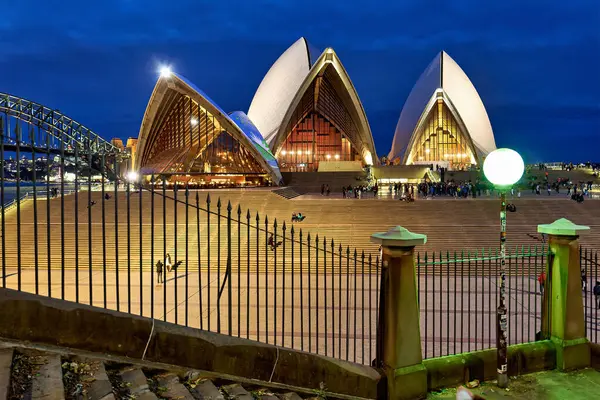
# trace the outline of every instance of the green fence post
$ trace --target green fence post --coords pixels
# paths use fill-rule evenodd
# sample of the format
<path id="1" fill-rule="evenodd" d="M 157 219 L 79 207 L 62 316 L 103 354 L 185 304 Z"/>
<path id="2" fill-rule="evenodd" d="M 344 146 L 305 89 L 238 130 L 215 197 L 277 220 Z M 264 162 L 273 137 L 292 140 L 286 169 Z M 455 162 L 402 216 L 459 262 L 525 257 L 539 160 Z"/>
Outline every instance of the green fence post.
<path id="1" fill-rule="evenodd" d="M 587 226 L 575 225 L 564 217 L 550 224 L 538 225 L 538 232 L 549 234 L 549 248 L 552 255 L 551 265 L 548 266 L 547 277 L 548 281 L 544 301 L 545 305 L 542 310 L 542 325 L 546 330 L 556 347 L 556 364 L 558 369 L 562 371 L 588 367 L 590 363 L 590 348 L 585 331 L 585 318 L 582 293 L 581 271 L 578 232 L 584 230 L 590 230 Z"/>
<path id="2" fill-rule="evenodd" d="M 379 334 L 383 336 L 377 340 L 381 345 L 380 361 L 387 377 L 388 399 L 409 399 L 418 398 L 427 394 L 427 372 L 422 362 L 421 340 L 420 333 L 420 316 L 414 258 L 414 247 L 426 243 L 426 235 L 413 233 L 402 227 L 398 226 L 387 232 L 374 233 L 371 237 L 371 241 L 381 245 L 383 255 Z"/>

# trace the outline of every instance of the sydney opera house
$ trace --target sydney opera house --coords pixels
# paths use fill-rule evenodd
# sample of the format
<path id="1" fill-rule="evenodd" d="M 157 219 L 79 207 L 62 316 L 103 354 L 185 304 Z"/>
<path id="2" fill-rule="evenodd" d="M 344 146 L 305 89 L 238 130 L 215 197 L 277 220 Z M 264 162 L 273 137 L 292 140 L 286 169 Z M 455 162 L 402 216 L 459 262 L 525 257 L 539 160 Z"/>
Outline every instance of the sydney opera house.
<path id="1" fill-rule="evenodd" d="M 350 78 L 334 50 L 329 47 L 320 53 L 301 37 L 279 57 L 267 72 L 255 93 L 247 113 L 242 111 L 226 112 L 190 81 L 172 71 L 163 71 L 155 86 L 144 115 L 138 139 L 133 141 L 133 169 L 143 175 L 159 175 L 170 179 L 203 182 L 228 182 L 257 185 L 284 184 L 282 172 L 361 171 L 364 166 L 380 165 L 366 114 Z M 424 71 L 411 92 L 401 112 L 390 153 L 381 159 L 386 163 L 396 165 L 419 164 L 461 168 L 480 164 L 485 156 L 496 148 L 493 133 L 485 108 L 476 90 L 462 69 L 446 53 L 441 52 Z"/>

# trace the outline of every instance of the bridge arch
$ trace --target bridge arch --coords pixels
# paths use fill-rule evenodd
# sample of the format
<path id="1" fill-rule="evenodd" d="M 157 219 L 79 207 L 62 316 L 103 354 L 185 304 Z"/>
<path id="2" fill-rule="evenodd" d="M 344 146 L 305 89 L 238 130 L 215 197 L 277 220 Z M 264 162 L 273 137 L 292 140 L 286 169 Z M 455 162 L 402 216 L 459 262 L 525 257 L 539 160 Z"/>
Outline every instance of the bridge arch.
<path id="1" fill-rule="evenodd" d="M 10 147 L 25 144 L 40 152 L 45 152 L 48 146 L 61 145 L 67 148 L 67 153 L 79 152 L 81 154 L 89 153 L 114 154 L 120 153 L 121 150 L 84 125 L 63 114 L 58 110 L 10 94 L 0 93 L 0 116 L 3 117 L 2 138 L 3 144 Z M 10 128 L 10 118 L 14 118 L 44 131 L 47 137 L 41 137 L 39 130 L 36 137 L 29 132 L 22 133 L 18 127 L 13 133 Z"/>

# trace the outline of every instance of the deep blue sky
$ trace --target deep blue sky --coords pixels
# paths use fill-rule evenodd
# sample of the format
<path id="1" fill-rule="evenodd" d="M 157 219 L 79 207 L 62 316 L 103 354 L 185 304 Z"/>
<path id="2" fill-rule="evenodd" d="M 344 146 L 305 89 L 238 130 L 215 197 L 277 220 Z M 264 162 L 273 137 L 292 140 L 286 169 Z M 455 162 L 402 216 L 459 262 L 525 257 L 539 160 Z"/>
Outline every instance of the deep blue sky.
<path id="1" fill-rule="evenodd" d="M 301 35 L 318 48 L 334 47 L 355 85 L 366 110 L 380 156 L 388 152 L 399 113 L 412 86 L 436 53 L 444 49 L 455 59 L 471 79 L 487 107 L 498 146 L 512 147 L 524 153 L 527 161 L 600 160 L 600 4 L 599 0 L 435 1 L 328 1 L 254 0 L 250 1 L 106 0 L 91 2 L 77 0 L 45 1 L 19 0 L 2 7 L 0 22 L 0 90 L 54 107 L 108 138 L 135 136 L 157 76 L 157 65 L 165 61 L 205 91 L 227 111 L 246 110 L 264 74 L 280 54 Z"/>

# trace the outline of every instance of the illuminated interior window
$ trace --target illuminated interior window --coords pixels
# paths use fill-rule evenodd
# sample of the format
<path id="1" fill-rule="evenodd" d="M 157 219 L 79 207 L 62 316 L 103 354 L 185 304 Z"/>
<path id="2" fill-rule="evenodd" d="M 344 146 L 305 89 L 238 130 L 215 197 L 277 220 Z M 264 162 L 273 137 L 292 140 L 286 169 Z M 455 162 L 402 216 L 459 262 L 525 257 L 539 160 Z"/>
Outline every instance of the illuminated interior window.
<path id="1" fill-rule="evenodd" d="M 418 129 L 412 149 L 411 158 L 413 163 L 416 162 L 423 163 L 441 161 L 447 161 L 452 168 L 457 168 L 470 165 L 473 158 L 468 142 L 468 138 L 462 130 L 448 107 L 442 98 L 438 98 L 436 104 L 432 108 L 424 123 Z"/>
<path id="2" fill-rule="evenodd" d="M 158 125 L 153 127 L 154 131 L 150 136 L 149 151 L 144 155 L 143 166 L 153 170 L 157 173 L 172 174 L 176 173 L 207 174 L 224 174 L 241 173 L 264 174 L 265 172 L 258 162 L 239 141 L 232 136 L 210 112 L 187 96 L 172 93 L 173 98 L 170 107 L 162 111 L 165 116 Z"/>
<path id="3" fill-rule="evenodd" d="M 333 71 L 334 67 L 328 66 L 313 82 L 301 99 L 287 128 L 287 137 L 283 144 L 277 149 L 277 158 L 281 171 L 316 171 L 320 161 L 362 161 L 354 146 L 359 137 L 357 125 L 348 111 L 340 94 L 343 86 L 337 74 Z"/>

